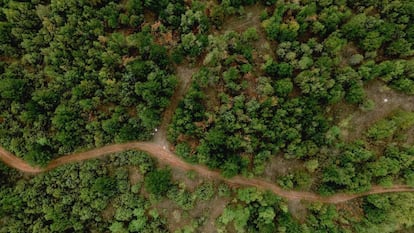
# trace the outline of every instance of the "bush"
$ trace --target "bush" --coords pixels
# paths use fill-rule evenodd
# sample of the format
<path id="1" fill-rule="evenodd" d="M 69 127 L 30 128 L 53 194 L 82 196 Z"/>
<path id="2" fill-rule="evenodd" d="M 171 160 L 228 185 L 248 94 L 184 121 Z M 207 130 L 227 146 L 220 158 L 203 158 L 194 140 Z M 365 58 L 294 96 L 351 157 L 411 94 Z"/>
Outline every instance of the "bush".
<path id="1" fill-rule="evenodd" d="M 171 174 L 170 170 L 164 169 L 160 170 L 158 170 L 150 172 L 145 178 L 145 187 L 147 191 L 158 196 L 162 196 L 165 195 L 168 190 L 171 186 Z"/>

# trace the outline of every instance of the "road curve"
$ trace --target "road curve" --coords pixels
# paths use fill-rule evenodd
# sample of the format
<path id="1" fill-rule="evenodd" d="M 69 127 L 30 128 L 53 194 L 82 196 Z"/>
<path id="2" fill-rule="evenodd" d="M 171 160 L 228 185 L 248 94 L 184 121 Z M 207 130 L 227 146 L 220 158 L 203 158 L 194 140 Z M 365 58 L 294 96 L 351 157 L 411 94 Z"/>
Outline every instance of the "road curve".
<path id="1" fill-rule="evenodd" d="M 221 176 L 219 172 L 211 170 L 202 165 L 196 165 L 187 163 L 173 153 L 165 149 L 161 146 L 155 143 L 149 142 L 132 142 L 128 143 L 108 145 L 103 147 L 83 152 L 66 155 L 51 161 L 45 168 L 33 167 L 23 160 L 15 156 L 0 146 L 0 159 L 9 166 L 26 173 L 36 174 L 48 171 L 65 164 L 83 161 L 114 153 L 135 149 L 147 152 L 152 156 L 173 167 L 185 170 L 193 170 L 201 175 L 209 178 L 222 180 L 230 184 L 245 186 L 252 186 L 264 190 L 270 190 L 277 195 L 290 200 L 297 200 L 316 201 L 326 203 L 338 203 L 343 202 L 360 197 L 372 194 L 388 193 L 395 192 L 413 192 L 414 189 L 406 185 L 395 185 L 389 188 L 374 186 L 369 191 L 357 194 L 349 194 L 341 193 L 330 196 L 321 196 L 314 193 L 302 191 L 295 191 L 285 190 L 273 183 L 257 178 L 248 178 L 240 176 L 236 176 L 228 179 Z"/>

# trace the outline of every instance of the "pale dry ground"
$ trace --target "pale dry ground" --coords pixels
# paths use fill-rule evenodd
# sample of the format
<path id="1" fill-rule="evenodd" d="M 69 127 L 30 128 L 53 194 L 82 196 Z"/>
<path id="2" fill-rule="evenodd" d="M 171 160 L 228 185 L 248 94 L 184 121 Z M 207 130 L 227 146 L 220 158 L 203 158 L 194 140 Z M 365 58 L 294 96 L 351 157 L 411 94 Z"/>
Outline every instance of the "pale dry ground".
<path id="1" fill-rule="evenodd" d="M 192 76 L 196 72 L 198 68 L 192 68 L 188 67 L 188 63 L 177 67 L 177 71 L 176 75 L 178 79 L 178 86 L 175 91 L 170 101 L 170 104 L 164 112 L 161 124 L 159 128 L 157 128 L 153 140 L 156 143 L 161 145 L 166 148 L 171 147 L 167 139 L 167 134 L 168 126 L 171 121 L 176 108 L 178 107 L 180 100 L 182 100 L 190 85 Z"/>
<path id="2" fill-rule="evenodd" d="M 227 183 L 239 186 L 252 186 L 262 190 L 269 190 L 277 195 L 290 200 L 300 200 L 315 201 L 325 203 L 340 203 L 360 197 L 373 194 L 397 192 L 413 192 L 414 189 L 406 185 L 395 185 L 389 188 L 377 186 L 373 186 L 370 191 L 356 194 L 349 194 L 341 193 L 330 196 L 321 196 L 312 192 L 285 190 L 273 183 L 257 178 L 248 178 L 240 176 L 236 176 L 228 179 L 221 176 L 220 172 L 211 170 L 202 165 L 189 164 L 161 145 L 151 142 L 132 142 L 128 143 L 110 145 L 88 151 L 66 155 L 51 161 L 45 168 L 33 167 L 26 162 L 0 147 L 0 159 L 9 166 L 24 172 L 34 174 L 49 171 L 57 167 L 70 163 L 79 162 L 111 154 L 129 150 L 136 150 L 145 151 L 162 162 L 168 164 L 173 167 L 188 171 L 192 170 L 207 178 L 221 180 Z"/>
<path id="3" fill-rule="evenodd" d="M 350 105 L 340 105 L 333 109 L 334 115 L 342 122 L 340 122 L 342 138 L 347 141 L 352 141 L 362 137 L 368 128 L 378 121 L 388 116 L 397 110 L 410 111 L 414 111 L 414 96 L 409 95 L 395 91 L 389 87 L 384 82 L 377 80 L 373 80 L 365 85 L 364 89 L 367 99 L 373 101 L 374 107 L 372 110 L 365 111 L 361 110 L 356 110 Z M 412 142 L 412 135 L 408 135 L 408 143 Z"/>

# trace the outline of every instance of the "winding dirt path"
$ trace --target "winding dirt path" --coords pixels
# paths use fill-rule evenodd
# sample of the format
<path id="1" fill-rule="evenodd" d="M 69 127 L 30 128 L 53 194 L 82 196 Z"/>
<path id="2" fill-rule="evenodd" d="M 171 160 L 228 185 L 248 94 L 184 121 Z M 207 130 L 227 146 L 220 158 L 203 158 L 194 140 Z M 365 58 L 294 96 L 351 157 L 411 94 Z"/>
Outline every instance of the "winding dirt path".
<path id="1" fill-rule="evenodd" d="M 236 176 L 229 179 L 223 178 L 218 171 L 211 170 L 204 166 L 200 165 L 189 164 L 168 150 L 169 144 L 166 138 L 167 127 L 178 104 L 186 92 L 191 82 L 191 76 L 198 69 L 181 66 L 177 68 L 177 75 L 179 78 L 179 85 L 171 100 L 171 104 L 166 110 L 163 116 L 163 120 L 159 128 L 156 133 L 152 142 L 134 142 L 110 145 L 95 149 L 83 152 L 66 155 L 51 161 L 45 168 L 33 167 L 23 160 L 17 157 L 0 146 L 0 158 L 6 165 L 26 173 L 36 174 L 48 171 L 69 163 L 73 163 L 100 157 L 110 154 L 134 149 L 147 152 L 152 156 L 173 167 L 185 170 L 193 170 L 202 175 L 208 178 L 222 180 L 230 184 L 241 186 L 252 186 L 264 190 L 270 190 L 277 195 L 290 200 L 297 200 L 316 201 L 326 203 L 339 203 L 367 195 L 396 192 L 414 192 L 414 188 L 404 185 L 395 185 L 389 188 L 377 186 L 373 186 L 371 190 L 363 193 L 355 194 L 349 194 L 341 193 L 326 197 L 311 192 L 293 191 L 285 190 L 273 183 L 257 178 L 248 178 L 240 176 Z M 221 30 L 235 30 L 257 25 L 259 21 L 257 16 L 261 8 L 253 8 L 249 10 L 253 12 L 243 21 L 237 20 L 231 21 Z"/>
<path id="2" fill-rule="evenodd" d="M 293 191 L 285 190 L 273 183 L 257 178 L 249 178 L 238 176 L 228 179 L 222 177 L 218 171 L 213 171 L 204 166 L 200 165 L 189 164 L 171 152 L 163 148 L 163 146 L 150 142 L 130 142 L 130 143 L 110 145 L 84 152 L 67 155 L 51 161 L 45 168 L 32 167 L 24 161 L 4 149 L 0 146 L 0 159 L 9 166 L 24 172 L 34 174 L 45 172 L 66 164 L 96 158 L 113 153 L 134 149 L 144 151 L 163 162 L 171 166 L 185 170 L 193 170 L 202 175 L 208 178 L 222 180 L 230 184 L 245 186 L 252 186 L 264 190 L 270 190 L 277 195 L 290 200 L 297 200 L 316 201 L 326 203 L 338 203 L 347 201 L 356 198 L 368 195 L 375 194 L 397 192 L 413 192 L 414 188 L 404 185 L 397 185 L 387 188 L 377 186 L 373 186 L 371 190 L 363 193 L 355 194 L 345 194 L 341 193 L 326 197 L 309 192 Z"/>

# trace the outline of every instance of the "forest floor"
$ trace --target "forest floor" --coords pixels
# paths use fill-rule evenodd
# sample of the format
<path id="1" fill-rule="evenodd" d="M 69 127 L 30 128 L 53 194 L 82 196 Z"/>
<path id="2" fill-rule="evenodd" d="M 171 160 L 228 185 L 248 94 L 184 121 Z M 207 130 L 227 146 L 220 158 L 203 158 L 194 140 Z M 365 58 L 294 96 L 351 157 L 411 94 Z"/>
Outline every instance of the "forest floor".
<path id="1" fill-rule="evenodd" d="M 191 225 L 193 220 L 203 218 L 205 219 L 202 224 L 198 230 L 198 232 L 209 233 L 213 233 L 217 232 L 215 224 L 216 219 L 221 215 L 224 209 L 230 201 L 230 198 L 226 198 L 220 197 L 216 193 L 211 199 L 207 201 L 201 200 L 197 200 L 193 208 L 189 210 L 184 210 L 173 201 L 169 199 L 164 199 L 152 206 L 156 209 L 162 210 L 161 214 L 166 217 L 168 223 L 169 231 L 174 232 L 187 226 Z"/>
<path id="2" fill-rule="evenodd" d="M 250 27 L 255 27 L 258 31 L 261 30 L 260 14 L 266 9 L 263 6 L 259 5 L 252 5 L 254 6 L 249 6 L 245 7 L 245 14 L 242 16 L 232 16 L 225 20 L 225 22 L 222 26 L 217 33 L 221 34 L 226 31 L 231 31 L 242 32 L 246 29 Z"/>
<path id="3" fill-rule="evenodd" d="M 242 32 L 249 28 L 255 28 L 259 36 L 257 41 L 255 41 L 254 46 L 255 49 L 254 54 L 257 55 L 253 57 L 257 58 L 262 59 L 267 56 L 275 57 L 272 47 L 275 47 L 274 42 L 271 42 L 266 39 L 266 35 L 261 25 L 260 14 L 267 9 L 261 5 L 257 4 L 256 5 L 245 7 L 245 15 L 241 16 L 233 16 L 226 20 L 224 25 L 217 31 L 213 34 L 219 35 L 224 33 L 227 31 L 233 31 L 241 33 Z M 262 64 L 258 62 L 254 63 Z"/>
<path id="4" fill-rule="evenodd" d="M 365 90 L 366 98 L 372 101 L 374 105 L 373 109 L 367 110 L 355 109 L 356 107 L 346 104 L 340 104 L 333 109 L 332 114 L 338 119 L 341 130 L 342 138 L 346 141 L 353 141 L 364 136 L 365 131 L 376 122 L 388 116 L 397 110 L 414 111 L 414 97 L 406 94 L 395 91 L 387 86 L 384 82 L 377 80 L 373 80 L 365 85 Z M 408 139 L 408 141 L 413 140 L 412 135 Z"/>

